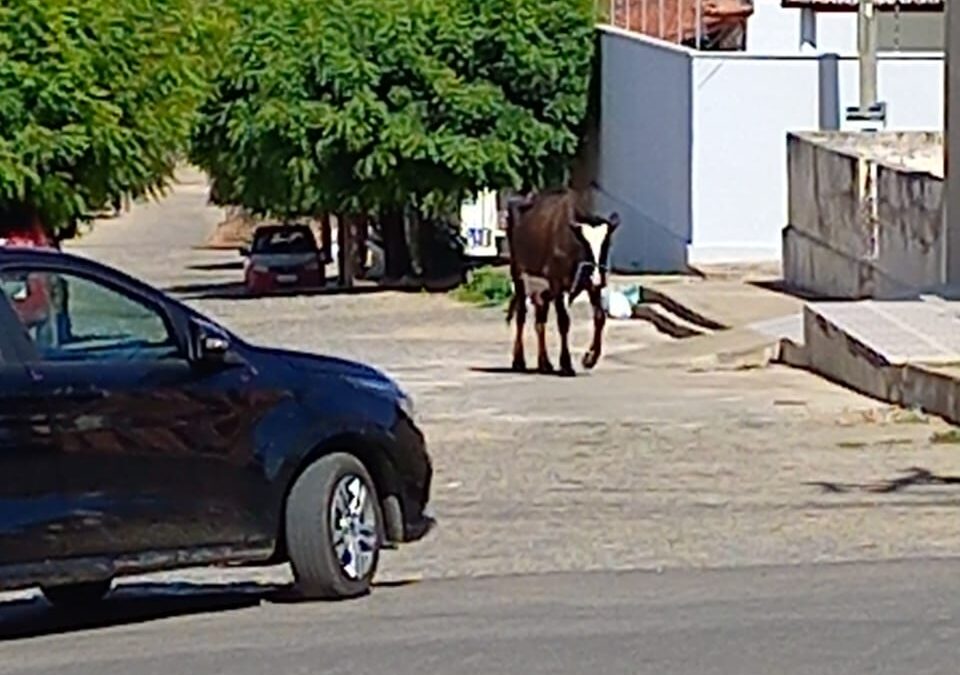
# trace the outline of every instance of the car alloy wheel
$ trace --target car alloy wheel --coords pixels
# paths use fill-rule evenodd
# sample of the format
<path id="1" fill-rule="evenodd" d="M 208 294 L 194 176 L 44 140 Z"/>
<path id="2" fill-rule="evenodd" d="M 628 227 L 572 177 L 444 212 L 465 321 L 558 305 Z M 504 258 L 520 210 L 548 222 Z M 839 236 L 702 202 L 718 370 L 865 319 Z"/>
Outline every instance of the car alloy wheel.
<path id="1" fill-rule="evenodd" d="M 329 514 L 331 544 L 344 576 L 352 580 L 362 580 L 369 575 L 375 563 L 378 536 L 377 531 L 376 508 L 371 493 L 360 476 L 349 474 L 344 476 L 338 481 L 330 501 Z"/>
<path id="2" fill-rule="evenodd" d="M 292 487 L 287 501 L 285 523 L 286 546 L 300 595 L 307 598 L 345 599 L 366 594 L 369 590 L 378 565 L 380 548 L 384 537 L 380 504 L 375 485 L 363 463 L 356 456 L 346 453 L 332 453 L 316 460 L 302 472 Z"/>

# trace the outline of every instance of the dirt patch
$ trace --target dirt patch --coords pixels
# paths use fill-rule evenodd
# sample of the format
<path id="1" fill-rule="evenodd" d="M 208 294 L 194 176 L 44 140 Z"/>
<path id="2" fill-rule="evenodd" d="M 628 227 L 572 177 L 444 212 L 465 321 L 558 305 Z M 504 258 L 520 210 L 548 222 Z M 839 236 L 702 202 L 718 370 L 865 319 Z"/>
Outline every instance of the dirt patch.
<path id="1" fill-rule="evenodd" d="M 228 209 L 225 219 L 216 225 L 214 230 L 200 248 L 219 250 L 234 250 L 250 244 L 252 240 L 254 231 L 261 221 L 252 217 L 240 209 Z"/>

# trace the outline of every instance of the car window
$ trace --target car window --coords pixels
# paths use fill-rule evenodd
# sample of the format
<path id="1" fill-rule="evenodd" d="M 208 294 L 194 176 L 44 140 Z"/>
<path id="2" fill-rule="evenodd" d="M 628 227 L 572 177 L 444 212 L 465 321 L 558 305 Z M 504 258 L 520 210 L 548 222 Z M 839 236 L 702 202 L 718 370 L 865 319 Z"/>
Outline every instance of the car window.
<path id="1" fill-rule="evenodd" d="M 36 269 L 0 272 L 0 290 L 6 297 L 23 327 L 33 342 L 41 361 L 107 361 L 162 360 L 180 357 L 177 344 L 161 312 L 112 288 L 82 276 Z"/>
<path id="2" fill-rule="evenodd" d="M 253 253 L 289 254 L 311 253 L 316 250 L 315 240 L 308 229 L 283 229 L 264 232 L 256 235 L 253 247 Z"/>

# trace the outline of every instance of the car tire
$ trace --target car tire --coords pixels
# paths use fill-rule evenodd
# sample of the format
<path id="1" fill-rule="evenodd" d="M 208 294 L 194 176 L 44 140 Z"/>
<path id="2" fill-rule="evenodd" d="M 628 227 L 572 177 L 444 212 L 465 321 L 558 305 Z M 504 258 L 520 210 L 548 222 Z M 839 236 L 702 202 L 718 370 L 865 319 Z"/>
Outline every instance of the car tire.
<path id="1" fill-rule="evenodd" d="M 56 607 L 65 608 L 81 607 L 98 603 L 109 593 L 113 580 L 106 580 L 40 587 L 47 600 Z"/>
<path id="2" fill-rule="evenodd" d="M 374 484 L 364 465 L 355 456 L 345 453 L 334 453 L 320 458 L 307 467 L 296 480 L 288 497 L 285 516 L 287 549 L 300 597 L 311 599 L 347 599 L 367 594 L 376 571 L 383 538 L 382 513 Z"/>

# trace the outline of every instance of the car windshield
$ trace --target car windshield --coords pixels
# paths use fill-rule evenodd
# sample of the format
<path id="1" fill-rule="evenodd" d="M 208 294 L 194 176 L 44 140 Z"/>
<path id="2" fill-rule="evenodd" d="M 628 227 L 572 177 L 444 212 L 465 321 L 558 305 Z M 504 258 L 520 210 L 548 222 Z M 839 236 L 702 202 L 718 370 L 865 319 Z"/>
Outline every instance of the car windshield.
<path id="1" fill-rule="evenodd" d="M 253 253 L 288 254 L 313 253 L 316 249 L 315 241 L 310 230 L 305 228 L 284 228 L 257 233 L 252 249 Z"/>

